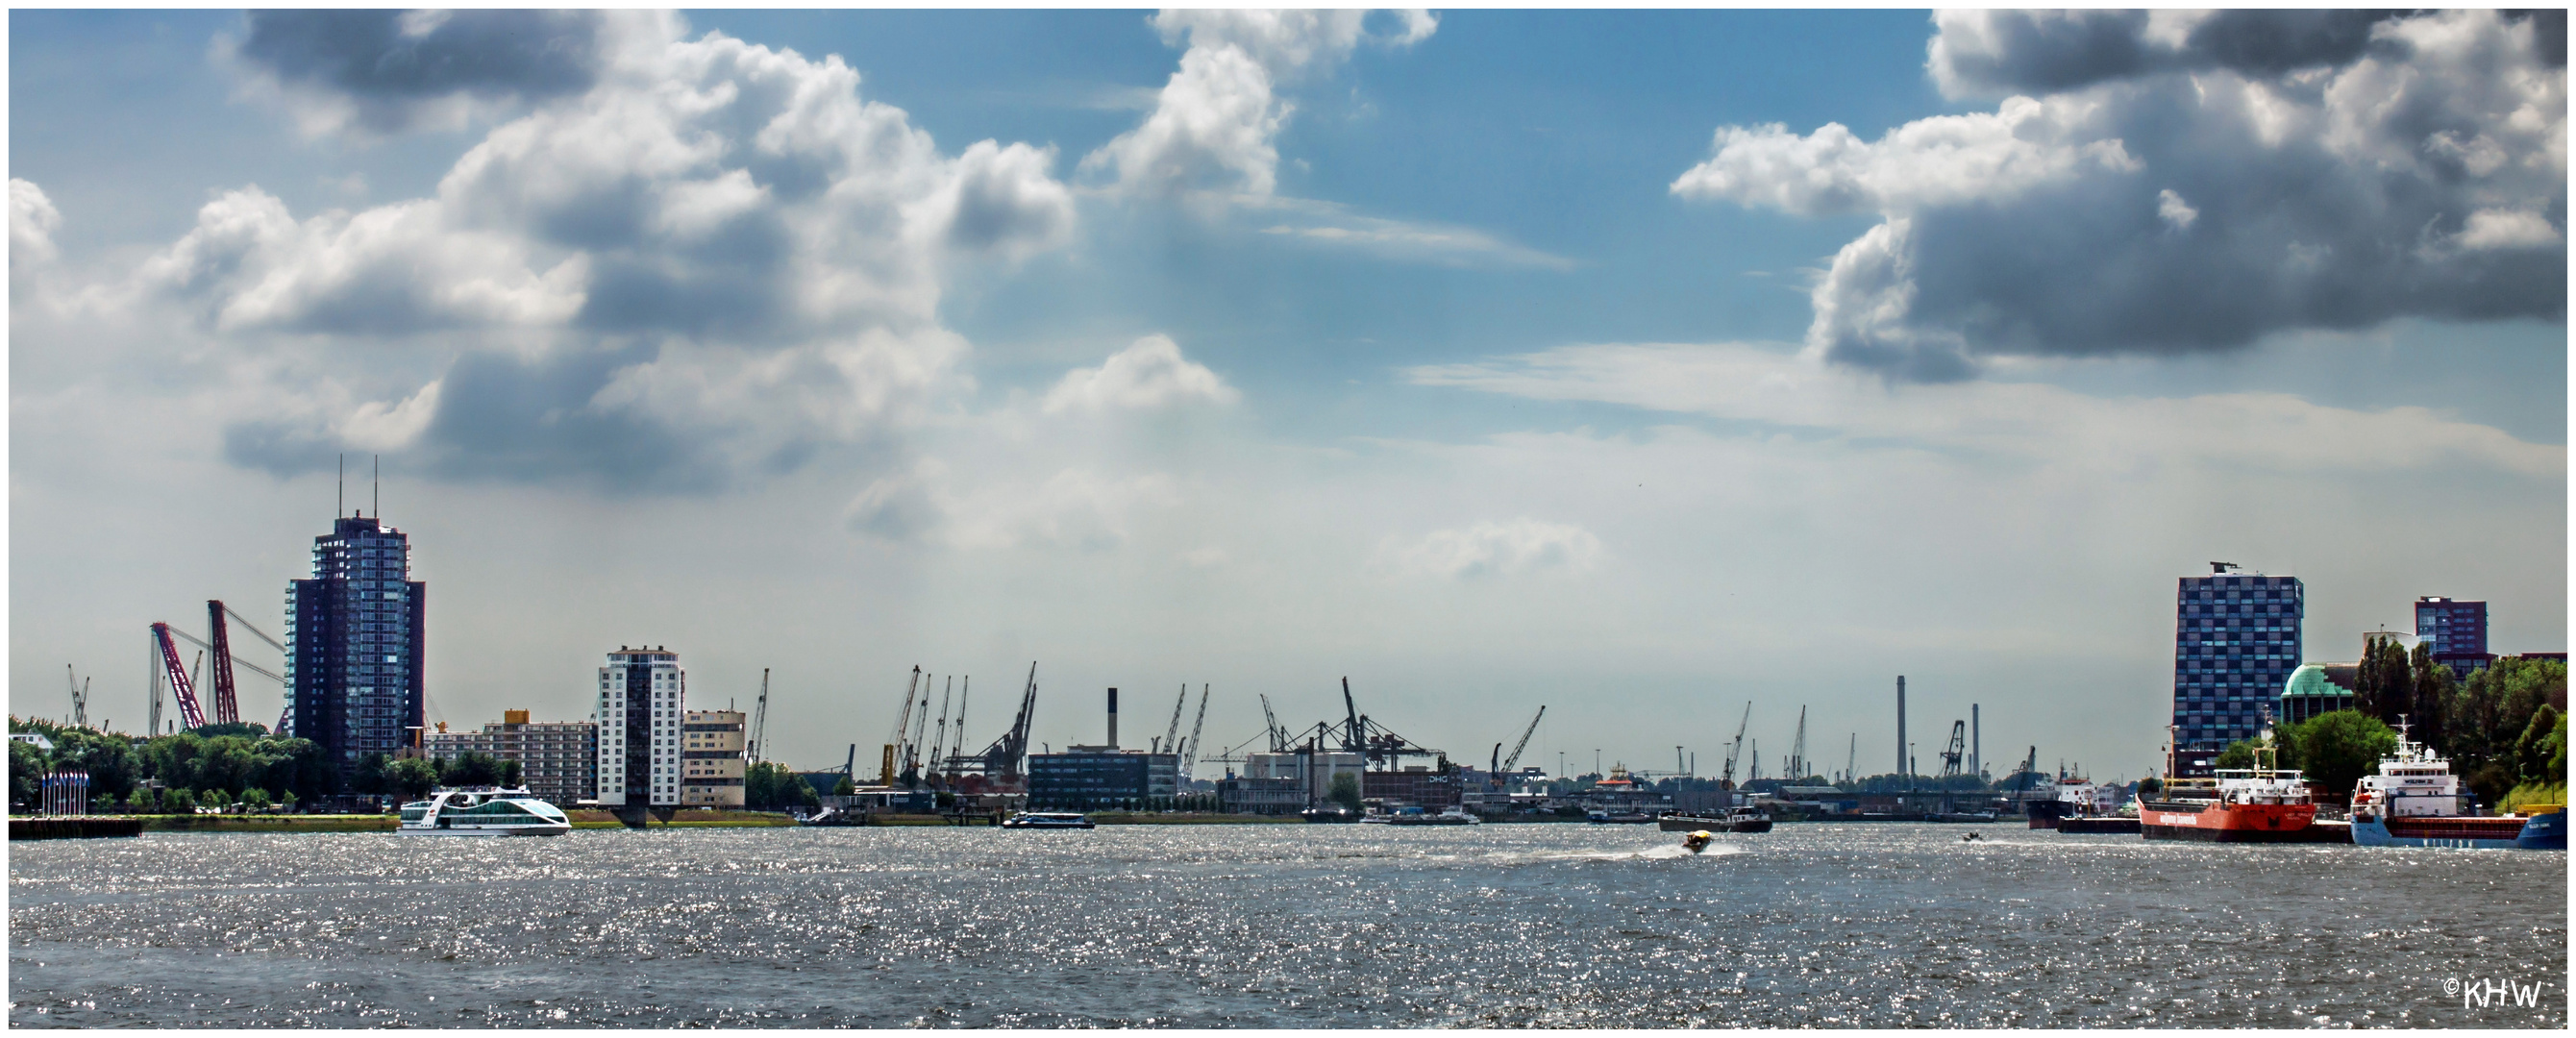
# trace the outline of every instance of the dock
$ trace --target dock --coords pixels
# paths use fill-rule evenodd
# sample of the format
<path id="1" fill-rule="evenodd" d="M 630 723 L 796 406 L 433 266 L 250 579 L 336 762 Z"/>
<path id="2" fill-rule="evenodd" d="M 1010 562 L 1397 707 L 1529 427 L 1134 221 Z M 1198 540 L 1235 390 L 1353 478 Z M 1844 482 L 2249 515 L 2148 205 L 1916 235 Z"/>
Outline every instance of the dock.
<path id="1" fill-rule="evenodd" d="M 70 817 L 9 818 L 9 840 L 73 839 L 139 837 L 143 828 L 143 820 L 137 817 L 74 816 Z"/>

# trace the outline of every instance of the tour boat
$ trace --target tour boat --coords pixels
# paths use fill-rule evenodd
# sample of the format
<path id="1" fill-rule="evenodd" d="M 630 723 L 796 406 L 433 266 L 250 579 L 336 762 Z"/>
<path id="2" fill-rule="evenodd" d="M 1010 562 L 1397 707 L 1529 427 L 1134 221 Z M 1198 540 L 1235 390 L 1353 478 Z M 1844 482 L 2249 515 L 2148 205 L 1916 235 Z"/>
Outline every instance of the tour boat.
<path id="1" fill-rule="evenodd" d="M 2401 717 L 2397 756 L 2382 758 L 2377 774 L 2362 776 L 2352 800 L 2352 841 L 2361 845 L 2482 849 L 2563 849 L 2565 845 L 2564 807 L 2529 817 L 2484 817 L 2465 814 L 2458 776 L 2451 771 L 2449 762 L 2428 746 L 2411 741 L 2409 727 Z"/>
<path id="2" fill-rule="evenodd" d="M 1660 830 L 1667 832 L 1686 832 L 1698 830 L 1732 833 L 1766 833 L 1772 828 L 1773 819 L 1761 809 L 1748 806 L 1738 806 L 1704 814 L 1667 813 L 1657 818 Z"/>
<path id="3" fill-rule="evenodd" d="M 533 797 L 527 788 L 478 787 L 437 791 L 430 799 L 401 805 L 398 833 L 409 835 L 463 836 L 555 836 L 571 830 L 569 819 L 551 803 Z"/>
<path id="4" fill-rule="evenodd" d="M 2213 800 L 2163 800 L 2144 803 L 2139 813 L 2140 832 L 2147 839 L 2191 839 L 2224 842 L 2307 842 L 2318 837 L 2309 831 L 2317 810 L 2308 787 L 2297 770 L 2275 770 L 2271 765 L 2277 752 L 2267 729 L 2261 746 L 2256 748 L 2254 769 L 2218 769 Z"/>
<path id="5" fill-rule="evenodd" d="M 1096 825 L 1080 812 L 1020 812 L 1004 820 L 1000 825 L 1005 828 L 1026 829 L 1092 829 Z"/>
<path id="6" fill-rule="evenodd" d="M 1458 808 L 1452 807 L 1436 813 L 1425 812 L 1416 808 L 1391 813 L 1371 814 L 1359 819 L 1364 823 L 1370 823 L 1403 826 L 1449 826 L 1481 824 L 1482 818 Z"/>

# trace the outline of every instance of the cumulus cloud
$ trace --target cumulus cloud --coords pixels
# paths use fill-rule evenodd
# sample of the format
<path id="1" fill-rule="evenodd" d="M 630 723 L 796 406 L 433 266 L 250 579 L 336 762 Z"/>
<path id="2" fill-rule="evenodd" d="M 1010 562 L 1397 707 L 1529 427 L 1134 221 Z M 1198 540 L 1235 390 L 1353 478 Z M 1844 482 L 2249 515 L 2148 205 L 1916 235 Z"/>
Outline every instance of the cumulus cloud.
<path id="1" fill-rule="evenodd" d="M 1095 368 L 1079 368 L 1065 374 L 1043 399 L 1043 413 L 1094 412 L 1116 409 L 1152 409 L 1191 401 L 1223 405 L 1238 401 L 1241 395 L 1207 367 L 1185 359 L 1176 342 L 1160 334 L 1142 337 Z"/>
<path id="2" fill-rule="evenodd" d="M 1165 197 L 1201 192 L 1266 196 L 1276 187 L 1276 136 L 1295 108 L 1275 95 L 1281 86 L 1329 73 L 1363 43 L 1405 49 L 1427 38 L 1436 30 L 1436 18 L 1425 11 L 1396 12 L 1394 28 L 1374 34 L 1367 30 L 1370 12 L 1354 10 L 1231 10 L 1159 12 L 1151 21 L 1168 45 L 1186 46 L 1179 67 L 1159 95 L 1144 123 L 1083 158 L 1083 169 L 1109 174 L 1122 191 Z"/>
<path id="3" fill-rule="evenodd" d="M 129 286 L 139 299 L 173 305 L 237 356 L 268 355 L 286 393 L 312 391 L 332 349 L 377 347 L 445 356 L 446 372 L 342 402 L 330 414 L 292 407 L 247 419 L 226 444 L 237 463 L 285 472 L 311 464 L 331 443 L 409 446 L 445 475 L 526 480 L 572 478 L 627 489 L 703 490 L 749 474 L 791 468 L 827 446 L 874 444 L 904 428 L 940 390 L 964 385 L 965 342 L 940 324 L 939 301 L 960 264 L 1017 262 L 1070 241 L 1076 210 L 1049 148 L 982 140 L 948 155 L 900 109 L 863 98 L 859 73 L 834 56 L 817 60 L 708 33 L 692 40 L 675 16 L 627 14 L 296 12 L 255 17 L 230 58 L 278 82 L 299 114 L 339 113 L 315 126 L 388 130 L 416 126 L 460 104 L 516 110 L 454 162 L 430 197 L 300 215 L 256 185 L 220 192 L 200 210 L 195 228 L 142 263 Z"/>
<path id="4" fill-rule="evenodd" d="M 2541 45 L 2547 20 L 2468 11 L 2389 17 L 2320 12 L 1943 14 L 1932 47 L 1932 76 L 1954 95 L 2030 89 L 1985 112 L 1916 120 L 1868 142 L 1835 123 L 1801 136 L 1780 125 L 1719 128 L 1710 158 L 1673 181 L 1674 194 L 1809 215 L 1874 211 L 1884 221 L 1841 249 L 1811 295 L 1816 314 L 1806 342 L 1816 355 L 1910 381 L 1968 378 L 1989 356 L 2154 353 L 2235 349 L 2277 330 L 2360 328 L 2403 315 L 2467 319 L 2563 317 L 2565 308 L 2566 80 L 2563 55 Z"/>
<path id="5" fill-rule="evenodd" d="M 479 111 L 492 111 L 584 93 L 598 81 L 624 37 L 669 38 L 664 15 L 584 11 L 464 10 L 286 10 L 248 12 L 241 35 L 218 38 L 215 57 L 240 75 L 245 93 L 282 99 L 305 132 L 317 135 L 352 130 L 386 133 L 421 127 L 455 128 Z"/>
<path id="6" fill-rule="evenodd" d="M 1463 528 L 1436 531 L 1399 551 L 1399 562 L 1407 570 L 1463 580 L 1489 579 L 1552 571 L 1581 573 L 1593 567 L 1603 552 L 1597 536 L 1579 526 L 1521 517 L 1505 522 L 1482 521 Z"/>
<path id="7" fill-rule="evenodd" d="M 51 237 L 62 221 L 59 211 L 38 185 L 23 179 L 11 178 L 9 182 L 9 222 L 11 263 L 43 264 L 51 262 L 58 255 Z"/>

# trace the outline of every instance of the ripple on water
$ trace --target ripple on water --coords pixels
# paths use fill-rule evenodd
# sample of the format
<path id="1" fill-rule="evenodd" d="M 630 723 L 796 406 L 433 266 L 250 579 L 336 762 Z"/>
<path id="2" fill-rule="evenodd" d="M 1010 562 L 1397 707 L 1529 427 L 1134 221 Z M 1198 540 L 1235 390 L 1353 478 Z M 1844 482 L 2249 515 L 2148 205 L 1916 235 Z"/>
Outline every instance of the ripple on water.
<path id="1" fill-rule="evenodd" d="M 179 835 L 18 845 L 11 852 L 11 1020 L 16 1024 L 264 1026 L 1074 1026 L 1104 1023 L 1191 1026 L 2268 1025 L 2558 1026 L 2567 1019 L 2561 990 L 2533 1010 L 2462 1009 L 2444 977 L 2563 981 L 2566 974 L 2565 854 L 2189 846 L 1986 827 L 1987 841 L 1961 845 L 1955 827 L 1787 825 L 1687 855 L 1670 835 L 1623 826 L 1503 825 L 1461 829 L 1354 827 L 1110 827 L 1084 832 L 917 829 L 583 832 L 552 840 L 419 841 L 381 835 Z"/>

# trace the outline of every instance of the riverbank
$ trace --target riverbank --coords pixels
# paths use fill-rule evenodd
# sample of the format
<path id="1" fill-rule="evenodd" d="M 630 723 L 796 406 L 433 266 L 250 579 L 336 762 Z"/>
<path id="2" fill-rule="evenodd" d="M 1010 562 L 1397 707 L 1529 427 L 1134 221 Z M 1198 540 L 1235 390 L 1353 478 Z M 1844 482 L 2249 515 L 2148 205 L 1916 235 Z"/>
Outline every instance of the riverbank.
<path id="1" fill-rule="evenodd" d="M 648 815 L 643 828 L 649 830 L 665 829 L 786 827 L 796 825 L 794 819 L 782 813 L 724 810 L 679 810 L 668 821 Z M 613 812 L 605 810 L 574 810 L 566 813 L 574 829 L 617 829 L 626 827 Z"/>
<path id="2" fill-rule="evenodd" d="M 396 828 L 399 819 L 391 815 L 308 815 L 304 814 L 248 815 L 193 814 L 189 815 L 141 815 L 144 832 L 326 833 L 345 832 L 387 832 Z"/>

